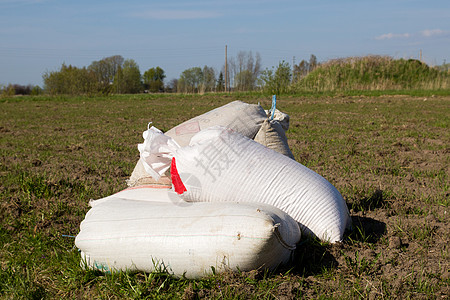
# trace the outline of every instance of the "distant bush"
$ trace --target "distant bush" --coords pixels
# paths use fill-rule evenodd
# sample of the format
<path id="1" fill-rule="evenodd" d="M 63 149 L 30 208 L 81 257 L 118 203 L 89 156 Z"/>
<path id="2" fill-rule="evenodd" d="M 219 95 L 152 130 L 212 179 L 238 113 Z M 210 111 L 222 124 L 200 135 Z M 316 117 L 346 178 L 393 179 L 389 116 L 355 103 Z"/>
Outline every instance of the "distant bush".
<path id="1" fill-rule="evenodd" d="M 279 63 L 278 68 L 267 69 L 261 72 L 261 75 L 259 79 L 260 85 L 262 90 L 267 93 L 276 94 L 283 94 L 288 92 L 292 76 L 290 67 L 288 63 L 284 61 Z"/>
<path id="2" fill-rule="evenodd" d="M 141 75 L 137 63 L 131 59 L 125 59 L 119 55 L 107 57 L 99 61 L 92 62 L 90 66 L 81 68 L 63 63 L 59 71 L 48 71 L 43 74 L 44 87 L 46 93 L 52 95 L 59 95 L 63 94 L 70 95 L 95 95 L 115 93 L 138 93 L 142 91 Z"/>
<path id="3" fill-rule="evenodd" d="M 43 89 L 39 86 L 37 85 L 33 87 L 30 93 L 30 95 L 34 95 L 34 96 L 43 94 Z"/>
<path id="4" fill-rule="evenodd" d="M 10 96 L 14 96 L 15 94 L 16 93 L 14 88 L 13 85 L 9 84 L 8 86 L 1 86 L 0 93 L 1 96 L 5 97 Z"/>
<path id="5" fill-rule="evenodd" d="M 79 68 L 69 65 L 62 64 L 60 71 L 46 72 L 43 76 L 44 85 L 47 93 L 53 95 L 60 94 L 83 95 L 96 93 L 98 90 L 98 85 L 93 72 L 84 67 L 83 68 Z"/>
<path id="6" fill-rule="evenodd" d="M 6 86 L 0 87 L 0 93 L 4 96 L 25 95 L 37 95 L 42 94 L 42 90 L 39 86 L 27 85 L 13 84 L 9 84 Z"/>
<path id="7" fill-rule="evenodd" d="M 293 92 L 308 91 L 337 91 L 360 90 L 386 90 L 445 89 L 450 89 L 450 73 L 429 66 L 417 60 L 394 59 L 387 56 L 367 56 L 363 57 L 353 57 L 331 60 L 319 65 L 311 72 L 299 81 L 292 85 Z"/>

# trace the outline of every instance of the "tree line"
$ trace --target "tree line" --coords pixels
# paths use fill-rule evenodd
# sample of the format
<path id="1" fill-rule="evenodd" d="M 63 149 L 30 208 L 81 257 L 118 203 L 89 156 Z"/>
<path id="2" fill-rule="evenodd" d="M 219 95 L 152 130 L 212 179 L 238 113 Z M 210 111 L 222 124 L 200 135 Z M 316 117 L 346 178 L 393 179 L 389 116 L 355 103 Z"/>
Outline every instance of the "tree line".
<path id="1" fill-rule="evenodd" d="M 63 64 L 58 71 L 48 71 L 43 74 L 44 87 L 15 85 L 0 86 L 0 93 L 4 95 L 25 94 L 36 95 L 44 93 L 55 95 L 60 94 L 85 95 L 94 94 L 128 94 L 148 92 L 152 93 L 167 92 L 196 93 L 234 91 L 260 91 L 275 94 L 280 94 L 294 91 L 304 86 L 306 77 L 321 65 L 326 66 L 327 62 L 321 64 L 317 60 L 316 56 L 312 54 L 308 60 L 302 60 L 291 67 L 286 61 L 281 61 L 278 65 L 263 70 L 261 56 L 257 51 L 254 55 L 251 51 L 239 51 L 236 56 L 229 59 L 226 70 L 224 65 L 220 71 L 208 66 L 190 68 L 182 71 L 179 77 L 166 82 L 165 71 L 159 66 L 148 69 L 142 75 L 137 63 L 132 59 L 125 59 L 119 55 L 111 56 L 93 62 L 87 67 L 79 67 Z"/>
<path id="2" fill-rule="evenodd" d="M 265 93 L 276 94 L 322 91 L 374 89 L 447 89 L 450 85 L 450 72 L 447 64 L 433 68 L 418 60 L 412 59 L 396 59 L 386 56 L 376 56 L 354 57 L 330 60 L 322 63 L 318 62 L 316 56 L 312 54 L 308 60 L 302 60 L 291 67 L 286 61 L 281 61 L 278 65 L 263 70 L 260 56 L 258 52 L 254 54 L 250 51 L 241 51 L 227 62 L 226 71 L 224 65 L 220 71 L 208 66 L 190 68 L 183 71 L 179 77 L 166 82 L 165 71 L 159 66 L 148 69 L 142 75 L 136 61 L 117 55 L 108 57 L 92 62 L 89 66 L 80 68 L 62 63 L 60 70 L 43 73 L 44 89 L 38 86 L 10 84 L 6 86 L 0 85 L 0 95 L 38 95 L 44 93 L 55 95 L 62 94 L 82 95 L 150 93 L 170 92 L 189 93 L 222 92 L 227 91 L 260 91 Z"/>
<path id="3" fill-rule="evenodd" d="M 98 61 L 94 61 L 87 67 L 80 68 L 70 65 L 62 64 L 60 70 L 43 73 L 44 91 L 50 94 L 108 94 L 113 93 L 122 94 L 139 93 L 146 88 L 151 88 L 157 91 L 159 86 L 155 81 L 164 79 L 164 72 L 159 73 L 160 68 L 151 69 L 146 71 L 142 77 L 138 65 L 133 59 L 125 59 L 119 55 L 104 58 Z"/>
<path id="4" fill-rule="evenodd" d="M 138 64 L 132 59 L 124 59 L 121 55 L 116 55 L 92 62 L 88 67 L 79 68 L 74 66 L 63 64 L 59 71 L 47 72 L 43 75 L 44 87 L 45 91 L 50 94 L 129 94 L 147 92 L 153 93 L 162 92 L 175 92 L 179 91 L 188 93 L 207 92 L 221 90 L 221 85 L 216 78 L 216 72 L 212 67 L 204 66 L 203 68 L 197 67 L 191 68 L 182 72 L 179 79 L 174 79 L 166 85 L 165 81 L 166 75 L 164 70 L 159 66 L 148 69 L 141 75 Z"/>
<path id="5" fill-rule="evenodd" d="M 0 96 L 4 95 L 4 96 L 25 95 L 38 95 L 43 94 L 43 89 L 39 86 L 14 84 L 9 84 L 5 86 L 0 85 Z"/>
<path id="6" fill-rule="evenodd" d="M 166 73 L 160 66 L 150 68 L 141 74 L 138 64 L 132 59 L 125 59 L 119 55 L 110 56 L 93 62 L 87 67 L 77 67 L 63 63 L 57 71 L 48 71 L 43 74 L 44 87 L 14 85 L 0 86 L 0 93 L 10 95 L 18 94 L 29 95 L 36 95 L 44 93 L 55 95 L 61 94 L 82 95 L 109 94 L 128 94 L 148 92 L 150 93 L 167 92 L 196 93 L 232 91 L 243 91 L 266 90 L 270 92 L 273 90 L 282 91 L 286 89 L 286 85 L 304 76 L 317 65 L 317 60 L 313 54 L 309 62 L 303 60 L 291 70 L 290 66 L 285 62 L 281 62 L 277 68 L 262 70 L 262 60 L 258 51 L 254 54 L 250 51 L 239 51 L 235 57 L 231 57 L 227 63 L 227 72 L 225 72 L 225 64 L 219 72 L 211 66 L 193 67 L 182 71 L 179 77 L 166 82 Z"/>

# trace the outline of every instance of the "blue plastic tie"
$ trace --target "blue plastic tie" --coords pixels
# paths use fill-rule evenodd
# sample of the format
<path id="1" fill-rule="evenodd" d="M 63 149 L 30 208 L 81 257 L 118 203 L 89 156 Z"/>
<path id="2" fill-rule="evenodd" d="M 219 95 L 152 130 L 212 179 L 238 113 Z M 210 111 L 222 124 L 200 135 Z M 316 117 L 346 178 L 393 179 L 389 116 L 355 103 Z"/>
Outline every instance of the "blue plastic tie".
<path id="1" fill-rule="evenodd" d="M 63 237 L 76 238 L 76 236 L 62 234 L 60 235 Z"/>
<path id="2" fill-rule="evenodd" d="M 272 106 L 270 112 L 271 110 L 271 120 L 275 119 L 274 118 L 274 116 L 276 108 L 276 95 L 273 95 L 272 100 Z"/>

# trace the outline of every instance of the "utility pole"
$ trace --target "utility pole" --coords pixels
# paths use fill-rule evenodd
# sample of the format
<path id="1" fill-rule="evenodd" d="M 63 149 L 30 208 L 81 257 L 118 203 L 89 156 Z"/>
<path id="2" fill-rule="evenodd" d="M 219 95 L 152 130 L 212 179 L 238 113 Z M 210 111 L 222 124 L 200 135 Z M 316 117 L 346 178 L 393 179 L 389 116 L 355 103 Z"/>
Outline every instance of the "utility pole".
<path id="1" fill-rule="evenodd" d="M 227 45 L 225 45 L 225 92 L 228 92 L 228 78 L 227 61 Z"/>
<path id="2" fill-rule="evenodd" d="M 422 62 L 422 49 L 420 49 L 420 50 L 419 54 L 420 52 L 419 57 L 419 61 Z"/>
<path id="3" fill-rule="evenodd" d="M 294 80 L 295 65 L 295 56 L 293 56 L 293 60 L 292 71 L 292 80 Z"/>

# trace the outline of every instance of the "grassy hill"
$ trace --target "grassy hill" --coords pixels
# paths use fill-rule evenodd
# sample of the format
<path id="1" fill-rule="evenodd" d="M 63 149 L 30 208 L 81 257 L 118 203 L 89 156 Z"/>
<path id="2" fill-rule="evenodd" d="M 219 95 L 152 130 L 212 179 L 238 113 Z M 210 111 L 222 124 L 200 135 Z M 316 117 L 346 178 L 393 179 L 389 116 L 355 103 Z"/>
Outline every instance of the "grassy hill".
<path id="1" fill-rule="evenodd" d="M 414 59 L 396 59 L 386 56 L 367 56 L 363 57 L 351 57 L 331 60 L 320 65 L 297 83 L 292 86 L 295 91 L 337 91 L 360 90 L 435 90 L 450 89 L 450 73 L 446 71 L 442 71 L 437 68 L 431 67 L 424 63 Z"/>

